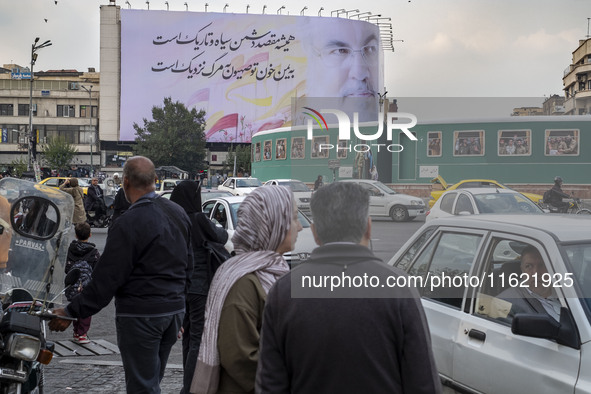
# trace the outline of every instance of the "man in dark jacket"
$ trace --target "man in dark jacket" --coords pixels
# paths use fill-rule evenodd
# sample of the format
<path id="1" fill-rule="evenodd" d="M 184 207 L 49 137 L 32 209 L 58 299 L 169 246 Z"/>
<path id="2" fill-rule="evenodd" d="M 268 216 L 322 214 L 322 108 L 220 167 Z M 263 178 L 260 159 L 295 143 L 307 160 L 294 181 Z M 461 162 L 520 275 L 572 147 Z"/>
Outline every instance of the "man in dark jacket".
<path id="1" fill-rule="evenodd" d="M 401 393 L 441 393 L 441 388 L 431 348 L 431 343 L 425 316 L 418 293 L 415 288 L 387 286 L 390 280 L 406 275 L 403 271 L 385 264 L 374 255 L 368 247 L 371 234 L 371 221 L 369 217 L 369 193 L 359 185 L 346 182 L 337 182 L 321 188 L 313 194 L 311 205 L 314 221 L 312 229 L 316 241 L 320 246 L 313 251 L 309 260 L 299 265 L 276 282 L 269 292 L 265 306 L 255 391 L 259 393 Z"/>
<path id="2" fill-rule="evenodd" d="M 102 188 L 98 184 L 98 178 L 94 177 L 91 181 L 91 185 L 88 187 L 87 194 L 85 201 L 85 211 L 95 211 L 95 218 L 99 218 L 104 211 L 104 205 L 103 192 Z"/>
<path id="3" fill-rule="evenodd" d="M 561 188 L 563 181 L 561 177 L 557 176 L 554 180 L 554 184 L 550 191 L 549 200 L 548 198 L 548 203 L 557 208 L 562 213 L 566 213 L 570 204 L 561 200 L 564 198 L 570 198 L 570 196 L 562 191 L 562 188 Z"/>
<path id="4" fill-rule="evenodd" d="M 163 376 L 170 351 L 177 338 L 184 314 L 186 286 L 191 275 L 193 260 L 190 237 L 190 221 L 182 208 L 166 199 L 158 198 L 155 192 L 155 171 L 153 163 L 145 157 L 137 156 L 127 160 L 123 172 L 123 186 L 126 197 L 132 204 L 126 214 L 121 216 L 109 231 L 104 251 L 93 273 L 93 279 L 65 309 L 56 309 L 54 313 L 78 318 L 94 315 L 107 305 L 115 296 L 117 338 L 125 372 L 127 393 L 160 392 L 159 383 Z M 49 325 L 52 330 L 63 331 L 69 324 L 69 320 L 53 319 Z"/>
<path id="5" fill-rule="evenodd" d="M 210 284 L 217 267 L 212 258 L 208 253 L 206 246 L 214 248 L 226 253 L 226 259 L 231 256 L 224 250 L 224 245 L 227 241 L 228 235 L 225 229 L 216 225 L 202 212 L 201 201 L 201 187 L 200 182 L 186 180 L 181 182 L 173 189 L 170 200 L 180 205 L 189 216 L 192 227 L 192 243 L 194 258 L 194 264 L 191 282 L 186 299 L 186 311 L 183 323 L 183 335 L 182 342 L 184 375 L 182 393 L 188 393 L 190 388 L 199 352 L 204 325 L 205 307 Z"/>

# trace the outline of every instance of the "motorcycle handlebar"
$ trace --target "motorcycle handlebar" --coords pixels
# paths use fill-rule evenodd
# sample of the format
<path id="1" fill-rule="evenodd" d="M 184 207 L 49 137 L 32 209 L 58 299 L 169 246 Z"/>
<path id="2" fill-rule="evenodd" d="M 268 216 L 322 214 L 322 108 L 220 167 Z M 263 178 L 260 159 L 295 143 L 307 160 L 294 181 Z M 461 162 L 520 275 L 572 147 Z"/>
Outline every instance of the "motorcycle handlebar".
<path id="1" fill-rule="evenodd" d="M 78 320 L 77 319 L 77 318 L 66 316 L 57 315 L 50 312 L 45 311 L 41 311 L 36 313 L 37 316 L 44 320 L 51 320 L 57 318 L 65 320 L 74 321 Z"/>

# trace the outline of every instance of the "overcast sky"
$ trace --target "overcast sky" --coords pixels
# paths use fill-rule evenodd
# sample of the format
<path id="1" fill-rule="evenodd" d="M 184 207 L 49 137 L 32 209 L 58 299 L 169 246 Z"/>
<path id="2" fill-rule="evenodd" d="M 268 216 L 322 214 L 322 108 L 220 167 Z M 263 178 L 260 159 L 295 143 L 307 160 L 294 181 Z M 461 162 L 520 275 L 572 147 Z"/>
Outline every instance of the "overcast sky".
<path id="1" fill-rule="evenodd" d="M 587 0 L 405 0 L 323 0 L 305 10 L 305 15 L 317 15 L 320 7 L 324 7 L 323 16 L 330 16 L 330 11 L 339 9 L 367 11 L 392 18 L 394 38 L 405 42 L 395 42 L 395 53 L 387 52 L 385 58 L 385 84 L 389 96 L 408 97 L 456 96 L 461 97 L 539 97 L 562 93 L 562 74 L 572 59 L 572 53 L 588 33 L 588 17 L 591 17 L 591 2 Z M 54 0 L 0 0 L 0 64 L 16 63 L 26 66 L 30 63 L 30 49 L 35 37 L 40 37 L 40 42 L 51 39 L 53 46 L 41 50 L 34 70 L 71 69 L 86 71 L 90 66 L 99 70 L 99 5 L 108 4 L 108 0 L 58 0 L 56 5 Z M 306 2 L 280 1 L 228 0 L 227 12 L 244 13 L 250 3 L 249 13 L 262 13 L 263 5 L 267 5 L 266 14 L 275 14 L 282 5 L 287 5 L 282 14 L 299 15 Z M 208 12 L 222 12 L 226 1 L 209 0 Z M 205 1 L 187 0 L 189 11 L 204 11 Z M 184 0 L 168 0 L 170 10 L 185 11 Z M 150 10 L 166 10 L 165 0 L 153 1 L 149 3 Z M 148 7 L 145 0 L 129 0 L 133 9 L 144 9 Z M 127 8 L 125 1 L 117 0 L 117 4 Z"/>

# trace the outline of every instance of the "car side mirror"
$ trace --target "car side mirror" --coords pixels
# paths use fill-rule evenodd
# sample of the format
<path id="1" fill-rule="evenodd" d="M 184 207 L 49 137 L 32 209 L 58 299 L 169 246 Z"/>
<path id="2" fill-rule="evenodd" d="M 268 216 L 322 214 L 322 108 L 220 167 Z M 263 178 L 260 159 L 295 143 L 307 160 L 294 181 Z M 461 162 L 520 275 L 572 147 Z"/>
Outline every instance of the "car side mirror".
<path id="1" fill-rule="evenodd" d="M 555 340 L 559 344 L 567 346 L 576 349 L 580 349 L 580 340 L 573 317 L 568 308 L 562 307 L 560 311 L 560 323 L 548 315 L 543 313 L 533 314 L 524 314 L 520 313 L 516 314 L 512 321 L 511 332 L 518 335 Z"/>

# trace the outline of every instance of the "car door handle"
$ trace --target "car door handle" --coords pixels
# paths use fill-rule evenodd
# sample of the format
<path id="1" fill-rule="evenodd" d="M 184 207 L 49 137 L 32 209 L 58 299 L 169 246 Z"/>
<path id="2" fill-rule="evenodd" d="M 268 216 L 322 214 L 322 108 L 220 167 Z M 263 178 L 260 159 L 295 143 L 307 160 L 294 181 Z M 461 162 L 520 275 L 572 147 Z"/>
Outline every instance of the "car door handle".
<path id="1" fill-rule="evenodd" d="M 471 338 L 473 338 L 480 341 L 485 341 L 486 335 L 484 332 L 478 330 L 472 329 L 468 332 L 468 336 Z"/>

